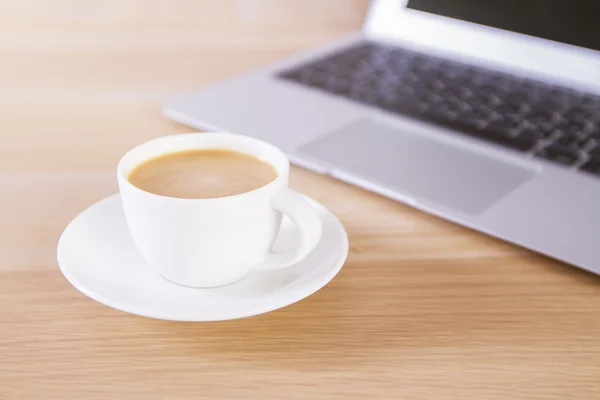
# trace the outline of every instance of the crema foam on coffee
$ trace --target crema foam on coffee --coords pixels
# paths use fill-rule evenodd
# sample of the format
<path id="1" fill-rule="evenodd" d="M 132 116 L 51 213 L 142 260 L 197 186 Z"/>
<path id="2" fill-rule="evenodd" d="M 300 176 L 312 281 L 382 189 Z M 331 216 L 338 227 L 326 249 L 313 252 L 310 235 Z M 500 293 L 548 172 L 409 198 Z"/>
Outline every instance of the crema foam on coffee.
<path id="1" fill-rule="evenodd" d="M 257 189 L 273 181 L 277 176 L 277 171 L 273 166 L 249 154 L 225 149 L 196 149 L 164 154 L 146 161 L 133 169 L 128 178 L 129 182 L 142 190 L 159 195 L 178 198 L 199 199 L 216 198 L 237 195 Z"/>

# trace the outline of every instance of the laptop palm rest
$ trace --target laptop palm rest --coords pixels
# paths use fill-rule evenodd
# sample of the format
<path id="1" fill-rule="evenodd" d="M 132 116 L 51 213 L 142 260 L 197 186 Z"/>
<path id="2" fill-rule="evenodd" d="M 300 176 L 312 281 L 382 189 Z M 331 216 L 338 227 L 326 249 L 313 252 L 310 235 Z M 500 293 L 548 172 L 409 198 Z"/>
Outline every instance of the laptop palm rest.
<path id="1" fill-rule="evenodd" d="M 364 119 L 326 135 L 300 148 L 298 154 L 322 163 L 333 169 L 356 178 L 410 197 L 418 202 L 423 200 L 469 214 L 480 214 L 503 196 L 536 175 L 536 170 L 498 157 L 494 158 L 488 154 L 476 152 L 459 144 L 434 139 L 427 136 L 403 131 L 370 119 Z"/>

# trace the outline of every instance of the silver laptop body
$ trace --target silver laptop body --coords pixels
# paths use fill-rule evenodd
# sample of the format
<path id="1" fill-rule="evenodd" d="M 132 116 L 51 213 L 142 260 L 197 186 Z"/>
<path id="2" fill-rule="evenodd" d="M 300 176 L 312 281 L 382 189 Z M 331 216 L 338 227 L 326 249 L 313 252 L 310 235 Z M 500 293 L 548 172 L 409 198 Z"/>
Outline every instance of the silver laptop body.
<path id="1" fill-rule="evenodd" d="M 600 100 L 600 48 L 593 48 L 599 41 L 589 40 L 589 32 L 579 35 L 587 41 L 578 46 L 577 25 L 586 23 L 572 20 L 587 15 L 586 0 L 564 1 L 513 0 L 498 13 L 477 9 L 493 3 L 472 0 L 374 0 L 362 31 L 317 49 L 169 100 L 163 108 L 167 117 L 196 128 L 226 131 L 256 137 L 273 143 L 288 154 L 293 163 L 373 191 L 438 216 L 551 256 L 595 273 L 600 273 L 600 166 L 593 157 L 600 156 L 595 140 L 600 121 L 600 109 L 595 102 Z M 509 82 L 492 88 L 485 100 L 473 100 L 482 84 L 474 81 L 475 89 L 459 82 L 475 76 Z M 519 86 L 535 86 L 536 103 L 508 103 L 509 88 Z M 567 2 L 571 6 L 566 35 L 556 38 L 548 26 Z M 493 20 L 495 15 L 527 14 L 541 7 L 544 13 L 534 12 L 530 23 L 504 30 L 504 24 L 516 18 Z M 391 95 L 369 94 L 370 76 L 388 76 L 379 87 L 392 88 Z M 547 101 L 552 101 L 549 121 L 540 122 L 532 114 Z M 500 124 L 499 136 L 492 141 L 482 135 L 494 132 L 491 125 Z M 399 70 L 410 71 L 396 74 L 386 63 L 393 57 Z M 347 90 L 348 80 L 361 79 L 366 82 Z M 485 113 L 483 123 L 472 116 L 473 110 Z M 398 101 L 395 90 L 405 90 L 408 94 Z M 506 129 L 506 120 L 514 117 L 516 125 Z M 509 105 L 517 114 L 502 114 Z M 448 94 L 435 91 L 448 86 Z M 571 128 L 575 119 L 582 129 Z M 448 110 L 447 100 L 458 108 Z M 586 114 L 575 113 L 585 105 Z M 578 139 L 564 139 L 573 133 Z M 572 120 L 563 121 L 566 112 Z M 332 87 L 339 83 L 343 90 Z"/>

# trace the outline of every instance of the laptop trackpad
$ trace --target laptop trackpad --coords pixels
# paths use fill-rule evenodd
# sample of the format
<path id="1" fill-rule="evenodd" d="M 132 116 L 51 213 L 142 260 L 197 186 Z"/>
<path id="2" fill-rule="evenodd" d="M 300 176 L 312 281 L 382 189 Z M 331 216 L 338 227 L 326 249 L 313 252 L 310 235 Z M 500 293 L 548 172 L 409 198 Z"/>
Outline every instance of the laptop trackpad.
<path id="1" fill-rule="evenodd" d="M 388 188 L 411 197 L 418 201 L 426 200 L 445 207 L 471 214 L 479 214 L 503 196 L 535 175 L 535 170 L 485 153 L 477 153 L 465 146 L 435 139 L 415 133 L 406 132 L 397 128 L 366 119 L 340 129 L 301 148 L 298 153 L 326 163 L 332 168 L 382 187 Z"/>

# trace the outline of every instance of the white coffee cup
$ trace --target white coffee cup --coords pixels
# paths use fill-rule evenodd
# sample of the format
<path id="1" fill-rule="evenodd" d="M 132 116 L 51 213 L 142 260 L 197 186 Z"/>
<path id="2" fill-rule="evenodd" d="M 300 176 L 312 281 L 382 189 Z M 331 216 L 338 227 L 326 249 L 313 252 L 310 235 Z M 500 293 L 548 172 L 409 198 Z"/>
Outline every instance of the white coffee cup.
<path id="1" fill-rule="evenodd" d="M 213 287 L 231 284 L 244 278 L 254 269 L 277 269 L 289 266 L 303 259 L 314 249 L 321 237 L 321 221 L 315 209 L 299 194 L 288 188 L 289 170 L 289 161 L 279 149 L 267 143 L 248 137 L 223 133 L 192 133 L 159 138 L 137 146 L 125 154 L 120 161 L 117 169 L 118 181 L 125 217 L 134 242 L 143 258 L 165 279 L 181 285 L 193 287 Z M 272 165 L 278 173 L 277 179 L 255 190 L 233 196 L 205 199 L 184 199 L 161 196 L 141 190 L 129 182 L 128 176 L 135 167 L 148 160 L 163 154 L 202 148 L 232 149 L 252 155 Z M 300 242 L 296 248 L 283 252 L 273 252 L 271 248 L 279 232 L 282 213 L 287 215 L 299 230 Z"/>

